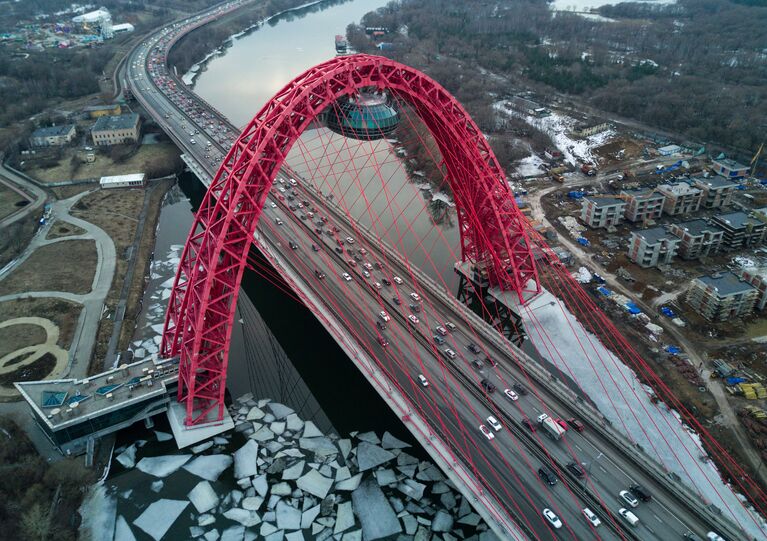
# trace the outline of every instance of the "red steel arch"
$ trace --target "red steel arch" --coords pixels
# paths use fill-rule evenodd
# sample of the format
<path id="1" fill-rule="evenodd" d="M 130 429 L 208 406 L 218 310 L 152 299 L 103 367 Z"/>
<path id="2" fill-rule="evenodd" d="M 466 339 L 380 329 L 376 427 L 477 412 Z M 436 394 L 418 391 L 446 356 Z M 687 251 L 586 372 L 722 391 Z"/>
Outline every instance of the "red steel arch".
<path id="1" fill-rule="evenodd" d="M 329 106 L 342 97 L 364 88 L 382 89 L 409 103 L 430 131 L 440 149 L 457 208 L 463 259 L 486 269 L 491 284 L 518 294 L 540 291 L 534 259 L 522 216 L 506 183 L 505 176 L 486 139 L 465 110 L 441 85 L 417 70 L 386 58 L 369 55 L 341 56 L 311 68 L 286 85 L 254 117 L 240 135 L 215 176 L 196 217 L 185 246 L 168 305 L 161 348 L 163 356 L 180 356 L 178 401 L 186 401 L 186 425 L 194 425 L 223 419 L 224 395 L 231 329 L 240 285 L 257 222 L 274 178 L 300 134 Z"/>

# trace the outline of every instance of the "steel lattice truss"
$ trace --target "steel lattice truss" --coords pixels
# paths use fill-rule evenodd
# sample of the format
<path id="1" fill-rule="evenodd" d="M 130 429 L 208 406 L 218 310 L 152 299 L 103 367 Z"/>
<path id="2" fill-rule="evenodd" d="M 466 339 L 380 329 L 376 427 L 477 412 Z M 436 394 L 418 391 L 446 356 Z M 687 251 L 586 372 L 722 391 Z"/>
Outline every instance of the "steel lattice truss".
<path id="1" fill-rule="evenodd" d="M 232 323 L 239 289 L 255 230 L 271 184 L 296 140 L 319 115 L 339 99 L 363 89 L 385 90 L 410 105 L 430 131 L 443 157 L 443 168 L 454 195 L 460 228 L 461 257 L 486 272 L 491 284 L 516 293 L 522 303 L 526 294 L 541 291 L 525 222 L 506 183 L 505 176 L 482 133 L 457 100 L 432 79 L 417 70 L 385 58 L 368 55 L 355 55 L 336 58 L 305 71 L 276 94 L 247 125 L 217 172 L 197 214 L 183 252 L 168 307 L 161 350 L 164 356 L 180 355 L 178 399 L 186 403 L 186 425 L 192 425 L 223 419 L 224 394 Z"/>

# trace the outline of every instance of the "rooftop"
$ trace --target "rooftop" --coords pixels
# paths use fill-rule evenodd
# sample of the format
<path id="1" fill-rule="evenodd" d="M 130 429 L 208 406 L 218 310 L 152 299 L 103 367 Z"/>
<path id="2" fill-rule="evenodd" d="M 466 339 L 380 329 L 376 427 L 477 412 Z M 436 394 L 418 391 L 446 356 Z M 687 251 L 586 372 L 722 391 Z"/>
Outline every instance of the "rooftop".
<path id="1" fill-rule="evenodd" d="M 86 106 L 83 110 L 87 112 L 104 111 L 109 111 L 114 110 L 120 107 L 120 104 L 110 104 L 106 105 L 102 105 Z"/>
<path id="2" fill-rule="evenodd" d="M 101 184 L 115 184 L 119 183 L 135 181 L 139 181 L 143 182 L 145 177 L 145 173 L 136 173 L 134 174 L 129 174 L 110 176 L 103 176 L 99 179 Z"/>
<path id="3" fill-rule="evenodd" d="M 644 188 L 644 189 L 625 191 L 626 190 L 621 191 L 621 195 L 625 195 L 637 199 L 645 200 L 664 197 L 664 195 L 658 192 L 653 188 Z"/>
<path id="4" fill-rule="evenodd" d="M 701 192 L 701 190 L 692 186 L 685 182 L 681 182 L 676 184 L 661 184 L 657 186 L 657 189 L 663 192 L 667 192 L 677 196 L 692 194 L 697 194 Z"/>
<path id="5" fill-rule="evenodd" d="M 617 205 L 618 204 L 626 204 L 622 199 L 609 197 L 587 197 L 583 199 L 589 201 L 594 202 L 597 207 Z"/>
<path id="6" fill-rule="evenodd" d="M 729 271 L 719 275 L 711 276 L 702 276 L 695 279 L 708 287 L 712 288 L 717 292 L 719 296 L 727 296 L 746 293 L 755 289 L 754 287 L 739 278 L 735 273 Z"/>
<path id="7" fill-rule="evenodd" d="M 703 219 L 696 219 L 676 224 L 691 234 L 697 236 L 701 235 L 706 232 L 712 232 L 723 231 L 719 226 L 709 223 Z"/>
<path id="8" fill-rule="evenodd" d="M 132 402 L 138 402 L 166 392 L 166 385 L 176 380 L 178 369 L 178 359 L 156 361 L 150 358 L 101 373 L 82 380 L 71 379 L 35 381 L 14 383 L 16 387 L 41 419 L 45 421 L 51 430 L 57 430 L 71 424 L 76 424 L 86 419 L 97 417 Z"/>
<path id="9" fill-rule="evenodd" d="M 126 114 L 117 116 L 103 116 L 98 118 L 91 131 L 119 130 L 120 129 L 131 129 L 138 123 L 139 115 L 135 113 Z"/>
<path id="10" fill-rule="evenodd" d="M 715 163 L 723 166 L 729 169 L 748 169 L 748 167 L 740 163 L 728 158 L 718 159 L 711 160 Z"/>
<path id="11" fill-rule="evenodd" d="M 74 124 L 66 124 L 64 125 L 39 128 L 32 133 L 32 137 L 45 137 L 60 136 L 68 134 L 75 127 Z"/>
<path id="12" fill-rule="evenodd" d="M 690 178 L 693 182 L 702 184 L 710 187 L 715 188 L 735 187 L 737 184 L 720 175 L 716 175 L 706 178 L 700 177 L 696 177 Z"/>
<path id="13" fill-rule="evenodd" d="M 648 244 L 656 244 L 664 240 L 672 240 L 677 241 L 678 239 L 676 236 L 672 235 L 662 227 L 655 227 L 636 231 L 632 231 L 632 235 L 636 235 L 645 239 Z"/>
<path id="14" fill-rule="evenodd" d="M 740 211 L 718 215 L 714 216 L 714 219 L 737 229 L 746 227 L 750 225 L 756 225 L 764 223 L 756 219 L 750 217 L 747 213 Z"/>

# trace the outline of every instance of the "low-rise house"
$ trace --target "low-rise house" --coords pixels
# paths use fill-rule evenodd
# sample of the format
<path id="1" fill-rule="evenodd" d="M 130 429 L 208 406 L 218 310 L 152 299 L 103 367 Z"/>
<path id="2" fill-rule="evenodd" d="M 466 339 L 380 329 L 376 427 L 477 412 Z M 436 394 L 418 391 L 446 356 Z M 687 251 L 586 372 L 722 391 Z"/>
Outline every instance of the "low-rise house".
<path id="1" fill-rule="evenodd" d="M 757 291 L 756 309 L 763 310 L 767 307 L 767 266 L 758 266 L 754 267 L 746 268 L 741 271 L 741 278 L 754 287 Z"/>
<path id="2" fill-rule="evenodd" d="M 65 125 L 39 128 L 32 133 L 29 140 L 31 147 L 63 146 L 71 142 L 76 135 L 76 128 L 74 124 L 67 124 Z"/>
<path id="3" fill-rule="evenodd" d="M 756 288 L 730 271 L 718 275 L 710 276 L 702 276 L 693 280 L 687 294 L 687 301 L 697 312 L 710 321 L 722 321 L 747 315 L 753 312 L 757 300 L 758 292 Z"/>
<path id="4" fill-rule="evenodd" d="M 122 109 L 120 104 L 112 104 L 110 105 L 98 105 L 85 107 L 83 110 L 89 117 L 94 119 L 103 116 L 117 116 L 122 114 Z"/>
<path id="5" fill-rule="evenodd" d="M 711 169 L 717 174 L 727 178 L 741 178 L 746 177 L 749 173 L 749 167 L 739 163 L 731 159 L 721 159 L 719 160 L 712 160 L 712 165 Z"/>
<path id="6" fill-rule="evenodd" d="M 622 191 L 621 196 L 626 202 L 624 213 L 624 217 L 631 222 L 639 222 L 646 223 L 656 220 L 661 216 L 665 199 L 663 194 L 652 189 L 644 189 L 646 190 L 626 191 Z"/>
<path id="7" fill-rule="evenodd" d="M 767 223 L 758 220 L 741 211 L 718 215 L 713 217 L 713 223 L 722 228 L 724 232 L 722 247 L 726 250 L 735 250 L 741 248 L 760 246 L 764 240 Z"/>
<path id="8" fill-rule="evenodd" d="M 629 243 L 628 256 L 633 262 L 642 267 L 646 268 L 669 264 L 676 254 L 680 239 L 676 236 L 668 232 L 662 227 L 655 227 L 631 232 L 630 245 Z"/>
<path id="9" fill-rule="evenodd" d="M 621 222 L 624 214 L 625 202 L 621 199 L 609 197 L 587 197 L 582 200 L 581 219 L 589 226 L 593 228 L 605 228 L 617 225 Z"/>
<path id="10" fill-rule="evenodd" d="M 680 239 L 678 254 L 684 259 L 690 260 L 705 257 L 716 254 L 721 248 L 724 232 L 721 228 L 702 219 L 698 219 L 670 225 L 670 232 Z"/>
<path id="11" fill-rule="evenodd" d="M 576 126 L 574 133 L 579 136 L 586 137 L 600 133 L 609 129 L 610 125 L 608 122 L 604 121 L 595 124 L 589 125 L 584 124 Z"/>
<path id="12" fill-rule="evenodd" d="M 146 179 L 144 173 L 137 173 L 135 174 L 130 174 L 111 176 L 104 176 L 100 178 L 100 186 L 102 189 L 117 188 L 146 187 Z"/>
<path id="13" fill-rule="evenodd" d="M 719 208 L 730 205 L 732 198 L 737 186 L 737 184 L 720 175 L 717 175 L 706 178 L 696 177 L 691 178 L 692 185 L 702 190 L 701 206 L 705 208 Z"/>
<path id="14" fill-rule="evenodd" d="M 658 148 L 658 153 L 662 156 L 669 156 L 680 153 L 684 150 L 680 146 L 671 144 L 673 145 L 668 145 Z"/>
<path id="15" fill-rule="evenodd" d="M 133 143 L 138 141 L 140 130 L 139 119 L 139 115 L 134 113 L 117 116 L 102 116 L 98 118 L 91 131 L 94 144 L 100 146 L 107 146 L 119 144 Z"/>
<path id="16" fill-rule="evenodd" d="M 698 211 L 702 196 L 702 191 L 684 182 L 676 184 L 661 184 L 656 187 L 656 190 L 665 196 L 663 211 L 669 215 L 683 215 Z"/>

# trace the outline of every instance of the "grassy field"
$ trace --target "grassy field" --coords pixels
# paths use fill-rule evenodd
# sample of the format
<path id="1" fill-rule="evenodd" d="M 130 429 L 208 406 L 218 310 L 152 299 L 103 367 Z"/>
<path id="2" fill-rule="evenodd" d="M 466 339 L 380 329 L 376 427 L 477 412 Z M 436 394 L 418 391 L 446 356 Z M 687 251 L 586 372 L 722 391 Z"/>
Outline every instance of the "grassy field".
<path id="1" fill-rule="evenodd" d="M 46 239 L 52 239 L 70 236 L 75 236 L 84 234 L 86 231 L 79 227 L 64 221 L 56 221 L 50 229 Z"/>
<path id="2" fill-rule="evenodd" d="M 37 250 L 5 279 L 0 282 L 0 295 L 4 295 L 29 291 L 62 291 L 81 294 L 90 292 L 97 261 L 97 255 L 95 242 L 91 240 L 64 240 L 56 243 L 44 246 Z"/>
<path id="3" fill-rule="evenodd" d="M 12 214 L 22 208 L 16 204 L 22 201 L 28 201 L 28 199 L 22 196 L 4 184 L 0 184 L 0 220 Z"/>
<path id="4" fill-rule="evenodd" d="M 66 349 L 71 345 L 76 325 L 81 309 L 81 305 L 60 299 L 19 299 L 0 303 L 0 322 L 21 317 L 35 316 L 49 319 L 59 327 L 59 346 Z M 15 325 L 0 330 L 0 356 L 20 348 L 40 343 L 45 339 L 45 333 L 41 328 L 35 325 Z"/>
<path id="5" fill-rule="evenodd" d="M 84 163 L 73 173 L 70 161 L 73 150 L 68 148 L 57 166 L 45 169 L 33 167 L 29 168 L 26 173 L 42 182 L 50 183 L 71 180 L 83 180 L 105 176 L 145 172 L 151 164 L 168 161 L 178 154 L 178 149 L 172 143 L 159 143 L 161 144 L 142 145 L 136 153 L 121 163 L 114 163 L 109 156 L 97 152 L 95 162 L 90 164 Z"/>

